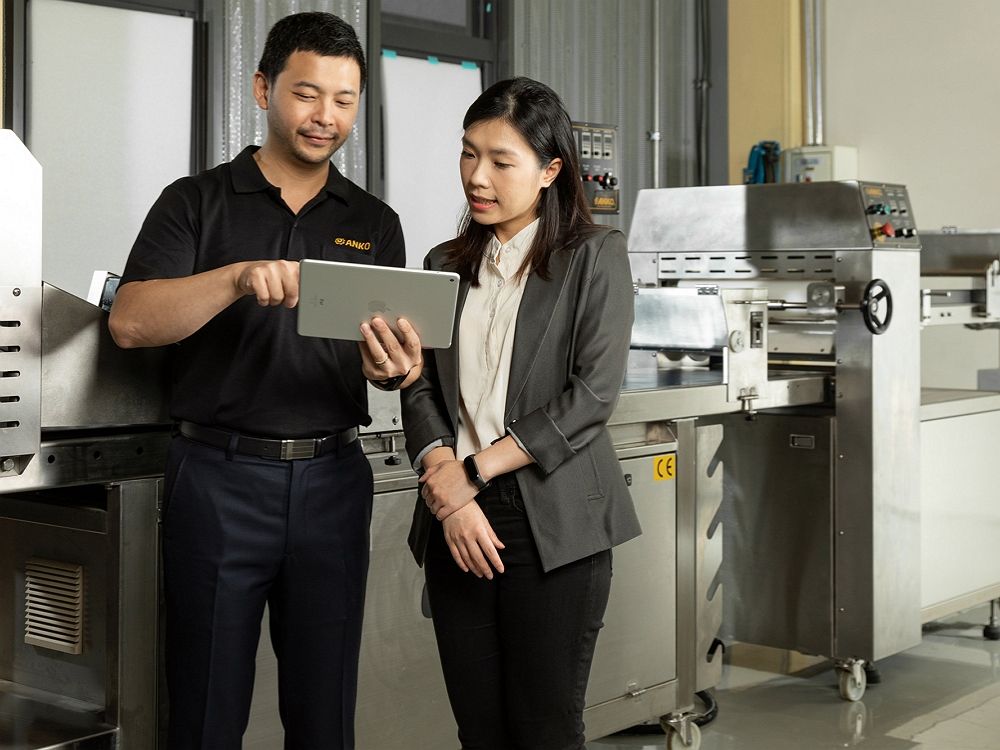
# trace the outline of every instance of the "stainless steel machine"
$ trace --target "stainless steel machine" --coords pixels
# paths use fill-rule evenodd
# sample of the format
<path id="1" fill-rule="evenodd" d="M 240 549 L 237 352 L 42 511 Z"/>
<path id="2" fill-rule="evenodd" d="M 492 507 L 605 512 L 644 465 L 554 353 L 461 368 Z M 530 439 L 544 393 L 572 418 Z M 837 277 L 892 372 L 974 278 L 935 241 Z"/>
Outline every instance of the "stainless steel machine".
<path id="1" fill-rule="evenodd" d="M 920 294 L 923 356 L 920 425 L 921 459 L 921 612 L 924 623 L 990 601 L 990 619 L 983 629 L 984 637 L 1000 640 L 1000 544 L 1000 513 L 992 467 L 995 446 L 1000 442 L 1000 233 L 952 230 L 922 233 Z"/>
<path id="2" fill-rule="evenodd" d="M 0 250 L 0 516 L 0 748 L 154 748 L 158 713 L 157 506 L 167 438 L 161 352 L 120 352 L 106 332 L 106 314 L 96 307 L 41 281 L 41 168 L 11 132 L 0 129 Z"/>
<path id="3" fill-rule="evenodd" d="M 821 375 L 830 386 L 825 399 L 811 407 L 758 411 L 751 421 L 741 416 L 698 420 L 721 428 L 722 438 L 710 461 L 725 468 L 721 518 L 725 534 L 721 580 L 724 597 L 723 634 L 732 639 L 833 657 L 839 667 L 842 696 L 856 701 L 867 687 L 864 665 L 920 642 L 919 274 L 921 249 L 905 187 L 896 185 L 850 182 L 801 185 L 736 186 L 644 191 L 639 195 L 630 238 L 634 275 L 641 283 L 683 289 L 710 283 L 719 287 L 766 290 L 768 368 Z"/>

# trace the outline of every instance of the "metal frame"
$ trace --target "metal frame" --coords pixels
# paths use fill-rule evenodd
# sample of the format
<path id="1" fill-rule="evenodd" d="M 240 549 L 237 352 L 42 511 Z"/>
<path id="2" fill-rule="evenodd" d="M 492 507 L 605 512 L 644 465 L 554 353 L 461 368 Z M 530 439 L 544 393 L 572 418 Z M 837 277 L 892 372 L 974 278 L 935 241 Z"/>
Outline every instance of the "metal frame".
<path id="1" fill-rule="evenodd" d="M 195 19 L 193 75 L 191 170 L 195 172 L 204 168 L 207 158 L 207 115 L 209 111 L 208 64 L 207 54 L 209 42 L 207 25 L 203 21 L 203 0 L 68 0 L 84 4 L 183 16 Z M 4 0 L 4 67 L 5 68 L 3 126 L 12 129 L 24 142 L 28 117 L 27 109 L 27 89 L 29 82 L 27 76 L 27 11 L 30 0 Z"/>
<path id="2" fill-rule="evenodd" d="M 728 139 L 729 135 L 728 80 L 728 8 L 729 0 L 709 0 L 709 14 L 712 20 L 710 28 L 709 45 L 709 54 L 713 72 L 708 93 L 707 132 L 707 170 L 708 184 L 723 185 L 729 183 L 729 154 Z"/>
<path id="3" fill-rule="evenodd" d="M 381 0 L 368 0 L 368 105 L 366 113 L 367 139 L 367 190 L 380 197 L 385 194 L 383 132 L 382 83 L 379 65 L 375 64 L 381 57 L 383 47 L 404 55 L 422 57 L 431 54 L 446 62 L 474 61 L 482 65 L 483 85 L 487 86 L 498 80 L 501 59 L 510 59 L 501 51 L 509 36 L 500 33 L 505 15 L 503 0 L 468 0 L 470 22 L 463 33 L 458 27 L 432 22 L 421 22 L 408 18 L 383 12 Z"/>
<path id="4" fill-rule="evenodd" d="M 4 61 L 5 76 L 3 81 L 4 95 L 3 127 L 14 130 L 23 141 L 24 129 L 24 114 L 26 55 L 25 13 L 27 0 L 4 0 L 4 27 L 3 31 Z"/>

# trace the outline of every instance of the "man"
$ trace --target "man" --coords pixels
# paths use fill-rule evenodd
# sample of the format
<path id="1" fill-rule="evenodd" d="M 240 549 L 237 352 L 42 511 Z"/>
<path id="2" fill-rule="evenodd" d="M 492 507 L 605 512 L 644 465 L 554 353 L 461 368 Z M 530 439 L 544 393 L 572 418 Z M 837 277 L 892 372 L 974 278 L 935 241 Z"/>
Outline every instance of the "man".
<path id="1" fill-rule="evenodd" d="M 263 147 L 249 147 L 229 163 L 169 185 L 152 208 L 133 247 L 110 318 L 111 333 L 121 347 L 174 345 L 171 414 L 179 423 L 166 468 L 163 524 L 171 749 L 237 750 L 247 725 L 262 612 L 269 606 L 271 638 L 278 659 L 280 712 L 288 749 L 352 748 L 358 658 L 367 566 L 373 475 L 357 439 L 357 424 L 368 424 L 366 377 L 384 388 L 406 387 L 421 374 L 420 340 L 406 321 L 400 321 L 401 342 L 380 319 L 362 326 L 363 344 L 297 336 L 294 308 L 298 300 L 298 259 L 308 258 L 402 266 L 406 255 L 398 217 L 390 208 L 340 175 L 329 160 L 353 127 L 365 78 L 364 54 L 351 25 L 328 13 L 302 13 L 283 18 L 270 31 L 253 85 L 257 104 L 267 112 L 268 132 Z"/>

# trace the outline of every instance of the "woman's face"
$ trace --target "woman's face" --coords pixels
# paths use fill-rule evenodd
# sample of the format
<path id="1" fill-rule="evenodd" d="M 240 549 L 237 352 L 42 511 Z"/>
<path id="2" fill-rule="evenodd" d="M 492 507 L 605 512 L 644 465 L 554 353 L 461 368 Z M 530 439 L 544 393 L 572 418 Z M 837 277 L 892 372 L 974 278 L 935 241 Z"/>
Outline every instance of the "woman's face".
<path id="1" fill-rule="evenodd" d="M 520 133 L 504 120 L 492 119 L 474 123 L 465 131 L 460 161 L 460 170 L 464 189 L 473 220 L 480 224 L 492 226 L 497 239 L 505 243 L 536 218 L 541 190 L 554 181 L 563 163 L 557 158 L 547 165 L 539 166 L 537 155 Z"/>

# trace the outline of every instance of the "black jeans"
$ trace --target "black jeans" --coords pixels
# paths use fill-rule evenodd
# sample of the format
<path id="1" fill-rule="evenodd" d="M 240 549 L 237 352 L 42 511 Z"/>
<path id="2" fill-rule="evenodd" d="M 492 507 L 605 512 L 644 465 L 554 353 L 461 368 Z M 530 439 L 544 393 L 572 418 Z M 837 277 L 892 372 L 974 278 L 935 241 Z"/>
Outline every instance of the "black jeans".
<path id="1" fill-rule="evenodd" d="M 577 750 L 584 747 L 583 708 L 591 664 L 610 590 L 611 551 L 601 552 L 544 573 L 516 484 L 511 476 L 502 476 L 476 498 L 505 549 L 499 551 L 506 570 L 490 581 L 459 570 L 444 541 L 442 525 L 435 522 L 425 563 L 428 593 L 446 685 L 463 750 Z"/>

